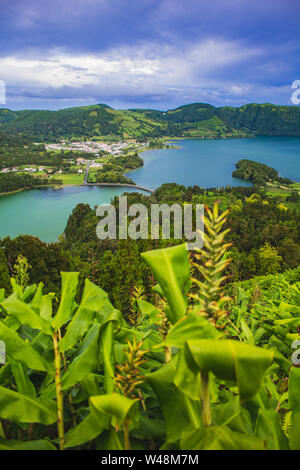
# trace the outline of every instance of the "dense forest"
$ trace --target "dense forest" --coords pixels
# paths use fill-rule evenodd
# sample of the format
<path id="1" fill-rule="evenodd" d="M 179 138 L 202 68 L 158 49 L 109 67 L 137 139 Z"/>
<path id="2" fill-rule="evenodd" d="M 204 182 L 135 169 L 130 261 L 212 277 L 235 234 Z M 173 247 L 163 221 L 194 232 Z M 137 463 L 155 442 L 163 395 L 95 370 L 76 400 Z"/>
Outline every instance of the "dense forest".
<path id="1" fill-rule="evenodd" d="M 266 196 L 265 192 L 253 187 L 240 187 L 217 189 L 204 189 L 196 186 L 187 188 L 177 184 L 165 184 L 156 190 L 153 195 L 147 196 L 136 193 L 127 193 L 128 205 L 135 203 L 142 203 L 149 208 L 152 203 L 164 204 L 183 203 L 204 204 L 210 207 L 217 199 L 222 210 L 230 209 L 226 226 L 231 228 L 225 240 L 232 243 L 229 255 L 233 259 L 226 271 L 228 282 L 242 281 L 259 275 L 280 273 L 297 267 L 300 263 L 300 198 L 283 202 L 282 198 Z M 170 246 L 184 241 L 174 239 L 173 232 L 170 240 L 107 240 L 99 241 L 96 235 L 96 228 L 99 221 L 94 209 L 86 204 L 78 204 L 70 216 L 63 236 L 59 244 L 49 245 L 49 247 L 57 246 L 58 253 L 65 253 L 65 268 L 57 261 L 62 270 L 74 269 L 80 271 L 82 276 L 86 276 L 109 293 L 111 301 L 127 315 L 130 311 L 131 294 L 137 288 L 142 288 L 148 300 L 153 299 L 153 277 L 145 263 L 141 261 L 140 255 L 143 251 Z M 13 273 L 13 267 L 19 253 L 25 256 L 32 267 L 29 273 L 31 282 L 36 282 L 40 275 L 41 269 L 34 255 L 40 248 L 33 249 L 35 245 L 42 243 L 28 235 L 26 245 L 32 247 L 25 250 L 23 236 L 12 240 L 5 238 L 2 242 L 3 253 L 7 260 L 6 266 L 11 276 Z M 52 280 L 46 253 L 45 258 L 48 275 L 42 279 L 47 289 L 51 283 L 51 289 L 58 288 L 58 270 L 56 269 Z M 118 197 L 113 202 L 118 212 Z M 43 244 L 45 253 L 48 245 Z M 13 249 L 7 249 L 13 242 Z"/>
<path id="2" fill-rule="evenodd" d="M 57 111 L 42 111 L 32 110 L 12 112 L 6 109 L 0 109 L 0 129 L 13 133 L 22 133 L 40 142 L 53 141 L 63 138 L 75 139 L 84 138 L 98 140 L 102 138 L 113 140 L 127 138 L 134 138 L 142 140 L 167 136 L 172 137 L 217 138 L 252 136 L 300 136 L 300 109 L 296 106 L 281 106 L 270 104 L 248 104 L 239 108 L 229 107 L 217 108 L 211 105 L 200 103 L 195 103 L 164 112 L 155 110 L 136 109 L 128 110 L 116 110 L 104 104 L 74 108 L 64 109 Z"/>

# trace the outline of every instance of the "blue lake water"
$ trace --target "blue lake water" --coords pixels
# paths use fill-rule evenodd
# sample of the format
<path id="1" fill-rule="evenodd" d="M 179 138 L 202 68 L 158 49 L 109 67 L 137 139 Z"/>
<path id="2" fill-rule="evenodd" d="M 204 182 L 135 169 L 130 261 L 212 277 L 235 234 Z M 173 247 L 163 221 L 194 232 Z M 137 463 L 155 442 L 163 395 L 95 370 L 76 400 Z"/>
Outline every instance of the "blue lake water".
<path id="1" fill-rule="evenodd" d="M 245 158 L 269 165 L 278 170 L 281 176 L 300 182 L 300 138 L 276 137 L 261 137 L 257 138 L 218 140 L 180 140 L 173 143 L 182 148 L 176 149 L 152 150 L 141 153 L 144 160 L 144 166 L 127 174 L 138 184 L 142 184 L 151 188 L 155 188 L 166 182 L 188 185 L 198 185 L 202 187 L 220 187 L 228 185 L 237 186 L 250 184 L 241 180 L 232 177 L 232 172 L 235 168 L 235 163 L 239 160 Z"/>
<path id="2" fill-rule="evenodd" d="M 278 170 L 281 176 L 300 182 L 300 138 L 282 138 L 269 137 L 263 138 L 220 140 L 184 140 L 175 142 L 181 147 L 177 149 L 152 150 L 141 153 L 146 165 L 127 174 L 137 183 L 150 188 L 156 188 L 167 182 L 174 182 L 186 185 L 198 185 L 202 187 L 219 187 L 229 185 L 245 185 L 249 184 L 231 176 L 237 161 L 246 158 L 270 165 Z M 48 242 L 56 241 L 58 236 L 64 231 L 69 215 L 78 203 L 88 203 L 93 207 L 100 204 L 109 202 L 115 196 L 135 189 L 123 188 L 88 186 L 68 187 L 58 189 L 35 189 L 0 197 L 0 238 L 7 236 L 15 237 L 21 234 L 30 234 Z"/>

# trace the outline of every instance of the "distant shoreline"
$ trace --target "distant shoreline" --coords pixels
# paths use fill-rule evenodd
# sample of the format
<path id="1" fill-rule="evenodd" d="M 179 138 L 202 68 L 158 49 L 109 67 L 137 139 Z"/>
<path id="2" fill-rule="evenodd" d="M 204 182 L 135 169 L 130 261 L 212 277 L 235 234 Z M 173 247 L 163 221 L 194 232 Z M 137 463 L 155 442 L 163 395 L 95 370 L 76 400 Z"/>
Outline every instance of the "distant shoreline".
<path id="1" fill-rule="evenodd" d="M 56 190 L 69 187 L 80 187 L 93 186 L 116 187 L 125 187 L 134 188 L 148 192 L 151 194 L 153 194 L 155 190 L 153 189 L 138 185 L 127 183 L 129 184 L 123 183 L 87 183 L 85 184 L 73 184 L 57 185 L 39 186 L 19 188 L 19 189 L 7 192 L 4 192 L 0 193 L 0 196 L 6 196 L 22 192 L 27 190 L 42 189 L 52 189 Z"/>

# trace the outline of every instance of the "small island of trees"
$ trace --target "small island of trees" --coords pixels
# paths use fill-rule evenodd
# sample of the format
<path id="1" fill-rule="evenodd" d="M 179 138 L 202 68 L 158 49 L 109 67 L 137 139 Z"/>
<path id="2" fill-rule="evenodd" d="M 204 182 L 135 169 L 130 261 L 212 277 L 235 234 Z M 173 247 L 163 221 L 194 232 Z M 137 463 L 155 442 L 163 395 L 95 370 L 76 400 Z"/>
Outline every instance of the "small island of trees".
<path id="1" fill-rule="evenodd" d="M 259 163 L 251 160 L 245 159 L 241 159 L 236 164 L 236 170 L 232 174 L 233 177 L 240 178 L 251 182 L 256 185 L 264 185 L 268 182 L 274 183 L 275 182 L 288 185 L 292 183 L 291 179 L 280 177 L 277 170 L 265 164 Z"/>

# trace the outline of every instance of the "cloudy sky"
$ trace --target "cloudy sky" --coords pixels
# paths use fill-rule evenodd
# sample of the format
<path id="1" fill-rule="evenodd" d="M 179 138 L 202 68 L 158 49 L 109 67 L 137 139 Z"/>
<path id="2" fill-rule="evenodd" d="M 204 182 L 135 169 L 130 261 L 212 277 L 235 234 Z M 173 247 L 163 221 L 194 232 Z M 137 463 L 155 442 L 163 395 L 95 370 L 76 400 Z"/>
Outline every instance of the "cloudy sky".
<path id="1" fill-rule="evenodd" d="M 0 80 L 6 83 L 7 97 L 6 104 L 1 106 L 13 109 L 36 108 L 53 109 L 99 103 L 106 103 L 117 108 L 149 107 L 159 109 L 167 109 L 193 102 L 205 102 L 220 106 L 228 105 L 237 106 L 250 102 L 291 104 L 291 83 L 300 78 L 300 29 L 299 24 L 300 2 L 295 0 L 72 0 L 0 0 Z"/>

